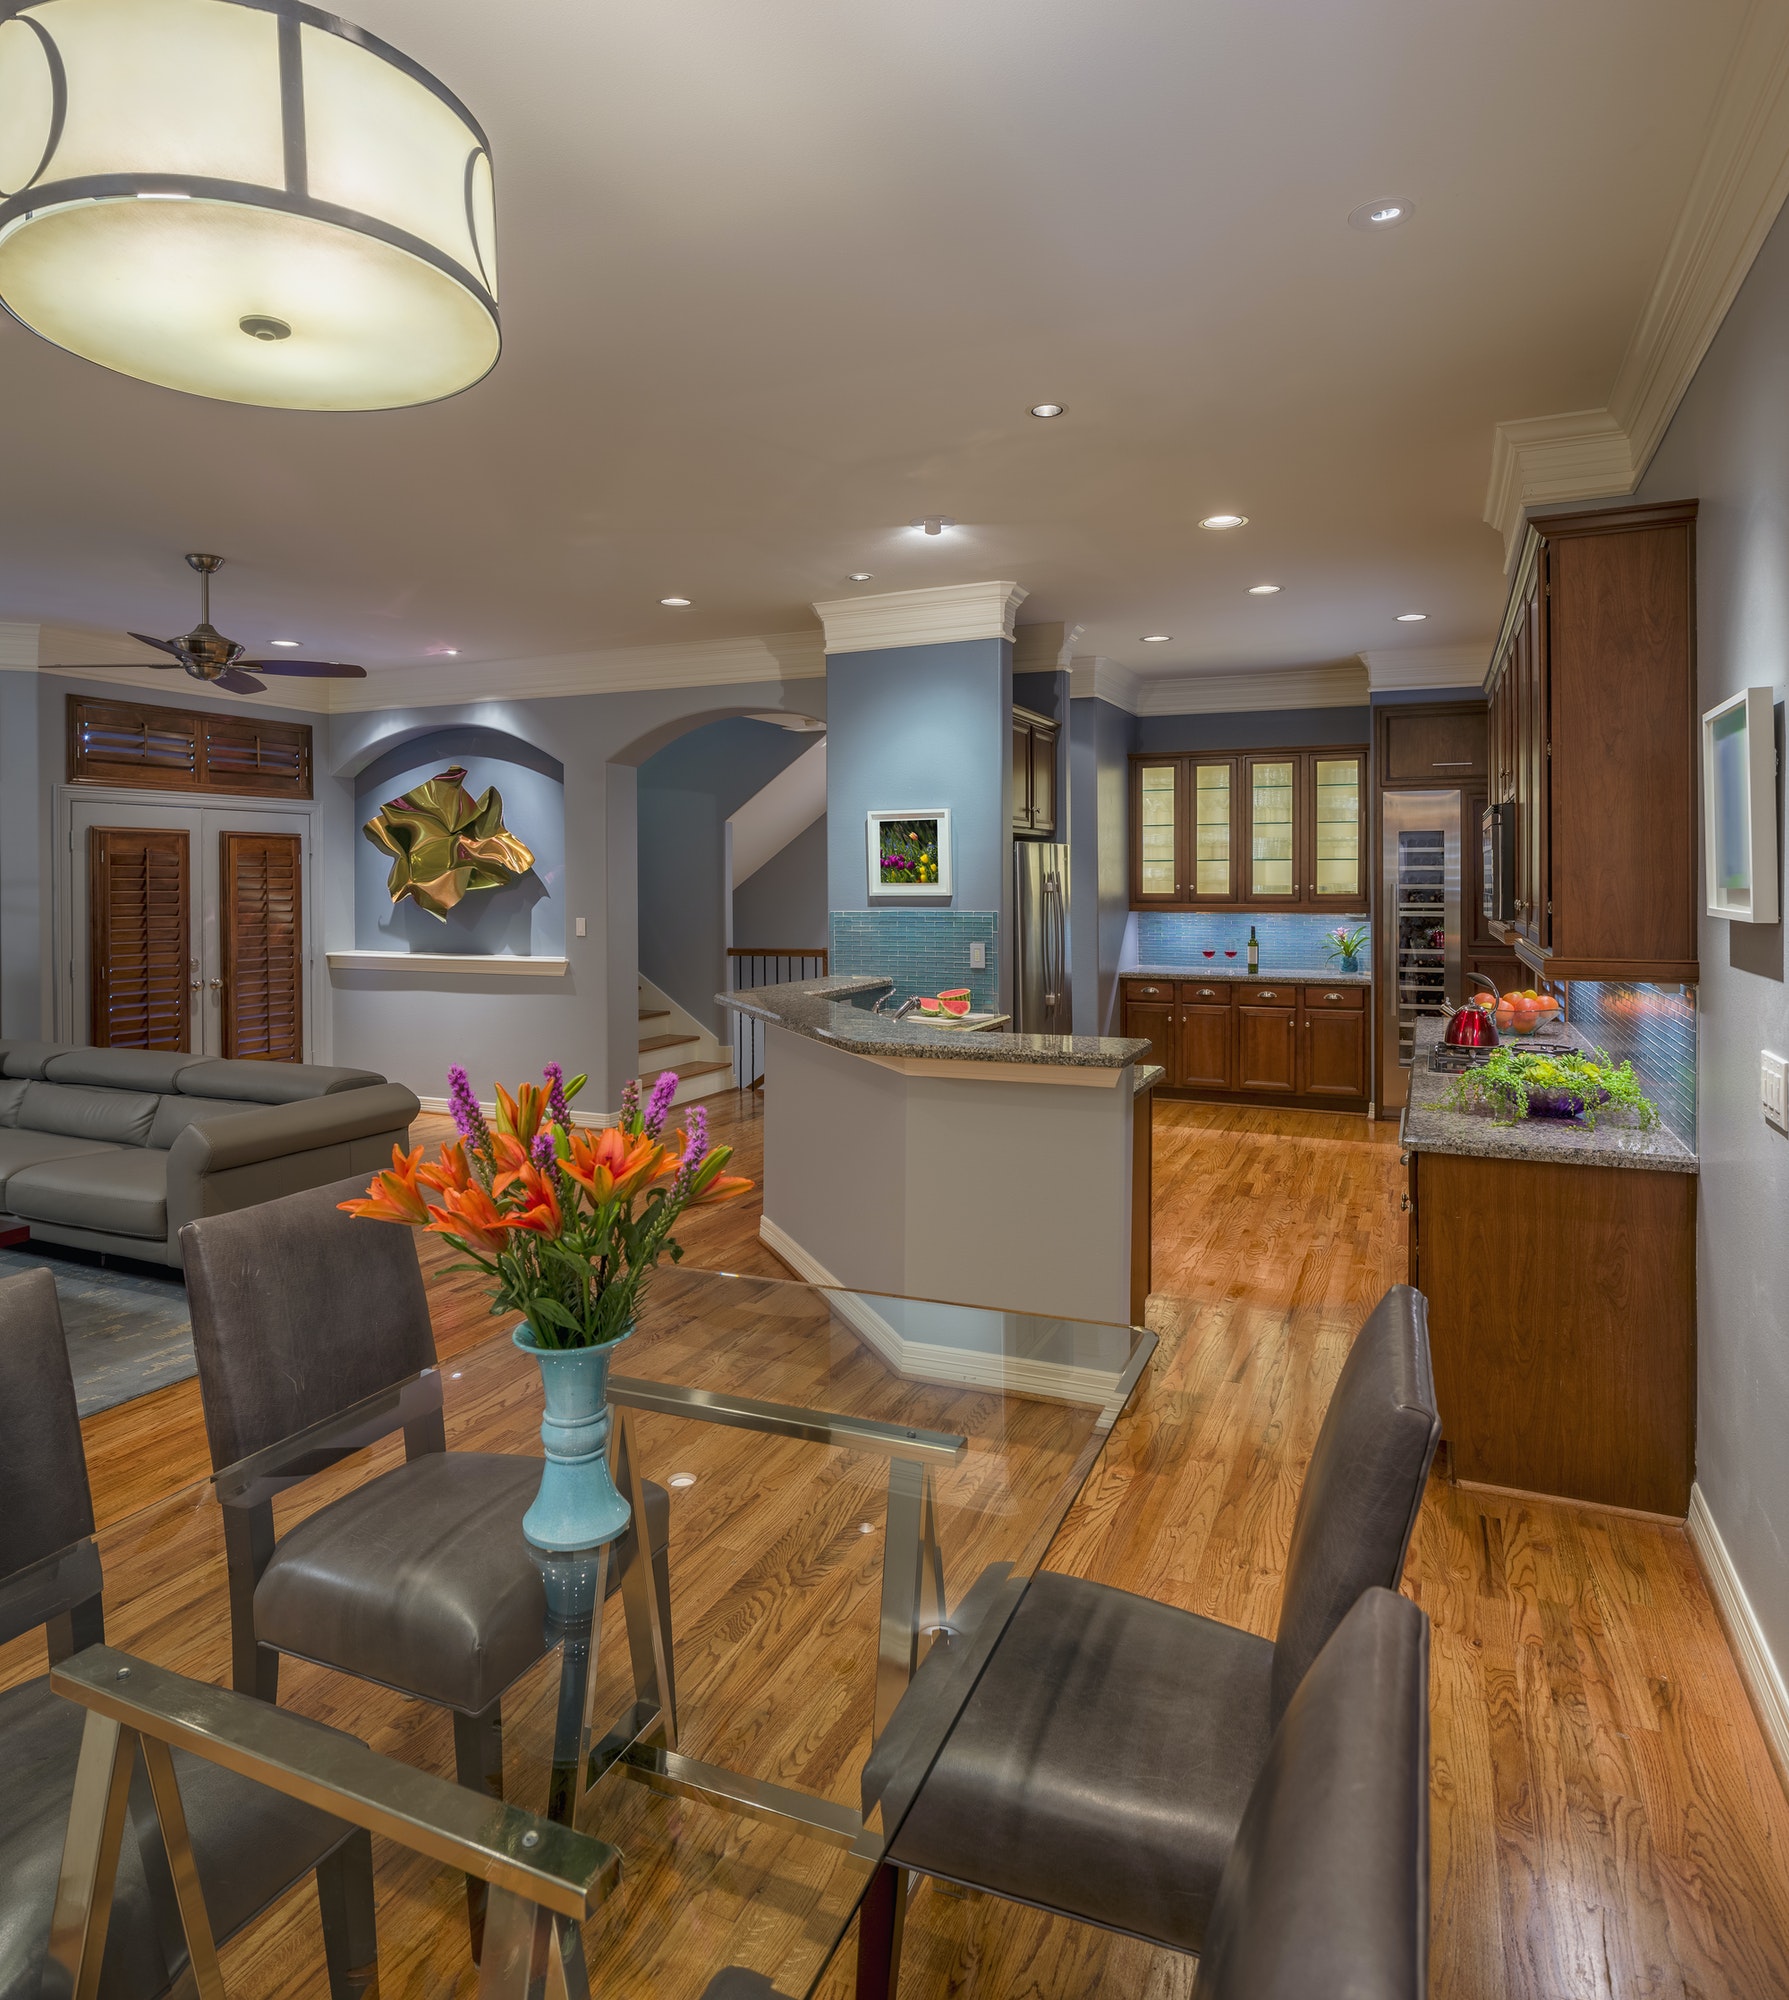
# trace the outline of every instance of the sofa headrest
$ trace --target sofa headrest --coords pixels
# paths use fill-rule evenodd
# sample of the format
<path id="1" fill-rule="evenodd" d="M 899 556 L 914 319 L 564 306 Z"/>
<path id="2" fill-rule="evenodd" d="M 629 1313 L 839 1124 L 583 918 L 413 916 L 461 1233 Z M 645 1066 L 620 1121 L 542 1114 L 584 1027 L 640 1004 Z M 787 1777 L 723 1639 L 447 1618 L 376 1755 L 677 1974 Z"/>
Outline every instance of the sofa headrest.
<path id="1" fill-rule="evenodd" d="M 47 1081 L 159 1093 L 175 1090 L 178 1073 L 204 1059 L 188 1053 L 126 1048 L 79 1048 L 49 1058 L 42 1073 Z"/>
<path id="2" fill-rule="evenodd" d="M 146 1141 L 148 1147 L 168 1150 L 187 1126 L 232 1116 L 252 1116 L 261 1108 L 239 1100 L 215 1099 L 191 1097 L 179 1092 L 170 1092 L 162 1097 Z"/>
<path id="3" fill-rule="evenodd" d="M 289 1103 L 386 1083 L 383 1075 L 362 1070 L 319 1065 L 239 1060 L 209 1060 L 192 1064 L 179 1073 L 176 1086 L 182 1095 L 227 1099 L 264 1104 Z"/>
<path id="4" fill-rule="evenodd" d="M 0 1044 L 4 1049 L 4 1056 L 0 1060 L 0 1072 L 7 1077 L 39 1080 L 45 1077 L 47 1063 L 60 1055 L 80 1052 L 67 1045 L 38 1041 L 20 1040 Z"/>
<path id="5" fill-rule="evenodd" d="M 145 1145 L 161 1099 L 153 1094 L 42 1081 L 29 1081 L 15 1119 L 17 1128 L 112 1144 L 138 1146 Z"/>

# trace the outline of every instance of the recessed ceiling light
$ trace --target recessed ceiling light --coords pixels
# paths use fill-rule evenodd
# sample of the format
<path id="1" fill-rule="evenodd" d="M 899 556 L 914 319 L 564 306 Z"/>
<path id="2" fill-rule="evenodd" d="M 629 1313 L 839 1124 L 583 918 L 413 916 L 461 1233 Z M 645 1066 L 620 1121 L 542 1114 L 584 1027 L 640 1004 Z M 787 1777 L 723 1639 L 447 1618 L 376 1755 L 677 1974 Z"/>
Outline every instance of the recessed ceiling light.
<path id="1" fill-rule="evenodd" d="M 277 647 L 286 648 L 295 648 L 301 643 L 294 639 L 283 639 L 272 639 L 271 644 Z"/>
<path id="2" fill-rule="evenodd" d="M 1419 612 L 1408 612 L 1397 615 L 1397 622 L 1423 622 L 1426 618 L 1426 614 Z"/>
<path id="3" fill-rule="evenodd" d="M 1169 643 L 1173 635 L 1157 634 L 1141 635 L 1141 643 Z"/>
<path id="4" fill-rule="evenodd" d="M 936 536 L 953 529 L 957 526 L 956 521 L 948 517 L 934 516 L 912 521 L 910 525 L 912 530 L 931 536 Z"/>
<path id="5" fill-rule="evenodd" d="M 873 579 L 873 573 L 861 572 L 859 573 L 850 573 L 848 580 L 854 583 L 866 582 Z"/>
<path id="6" fill-rule="evenodd" d="M 1201 528 L 1211 530 L 1228 530 L 1247 524 L 1247 517 L 1232 513 L 1219 513 L 1202 519 L 1199 524 Z"/>
<path id="7" fill-rule="evenodd" d="M 1388 197 L 1363 204 L 1350 212 L 1348 219 L 1350 226 L 1360 230 L 1374 232 L 1392 228 L 1407 220 L 1413 211 L 1413 204 L 1404 199 Z"/>
<path id="8" fill-rule="evenodd" d="M 689 608 L 693 600 L 680 596 L 667 596 L 659 600 L 662 606 L 676 608 Z"/>
<path id="9" fill-rule="evenodd" d="M 678 1490 L 684 1490 L 694 1486 L 697 1482 L 697 1476 L 692 1473 L 684 1472 L 670 1474 L 666 1482 L 668 1487 Z"/>
<path id="10" fill-rule="evenodd" d="M 1034 418 L 1047 419 L 1058 417 L 1066 412 L 1064 406 L 1054 403 L 1042 403 L 1031 407 L 1030 413 Z"/>
<path id="11" fill-rule="evenodd" d="M 458 649 L 452 648 L 442 648 L 443 656 L 450 657 L 458 657 Z"/>
<path id="12" fill-rule="evenodd" d="M 1278 594 L 1282 587 L 1275 583 L 1262 583 L 1249 587 L 1249 594 L 1262 596 Z"/>

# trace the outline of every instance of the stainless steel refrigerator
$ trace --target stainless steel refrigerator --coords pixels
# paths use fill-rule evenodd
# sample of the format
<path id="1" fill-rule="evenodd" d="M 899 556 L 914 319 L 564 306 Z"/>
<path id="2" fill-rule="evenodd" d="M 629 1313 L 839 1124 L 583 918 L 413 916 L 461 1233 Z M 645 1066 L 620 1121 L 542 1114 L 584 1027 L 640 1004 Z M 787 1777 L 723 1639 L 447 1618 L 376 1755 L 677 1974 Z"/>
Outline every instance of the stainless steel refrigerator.
<path id="1" fill-rule="evenodd" d="M 1070 851 L 1068 845 L 1023 840 L 1015 841 L 1015 925 L 1014 1028 L 1020 1032 L 1068 1035 L 1073 1032 L 1070 969 L 1069 924 Z"/>
<path id="2" fill-rule="evenodd" d="M 1452 790 L 1381 793 L 1381 875 L 1376 932 L 1380 1034 L 1379 1102 L 1390 1110 L 1406 1104 L 1415 1025 L 1423 1016 L 1437 1016 L 1463 999 L 1462 858 L 1462 793 Z"/>

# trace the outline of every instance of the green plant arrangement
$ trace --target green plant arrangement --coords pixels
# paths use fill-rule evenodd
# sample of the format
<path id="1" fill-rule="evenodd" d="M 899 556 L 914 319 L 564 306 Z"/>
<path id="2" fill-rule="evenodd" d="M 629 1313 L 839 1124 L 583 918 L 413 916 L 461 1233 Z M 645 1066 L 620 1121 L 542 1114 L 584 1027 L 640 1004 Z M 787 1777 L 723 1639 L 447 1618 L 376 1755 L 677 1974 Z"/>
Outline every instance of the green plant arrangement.
<path id="1" fill-rule="evenodd" d="M 1600 1113 L 1632 1113 L 1642 1129 L 1651 1129 L 1661 1122 L 1656 1107 L 1641 1091 L 1630 1061 L 1615 1065 L 1604 1050 L 1547 1053 L 1499 1047 L 1480 1065 L 1457 1076 L 1442 1099 L 1443 1108 L 1465 1112 L 1489 1110 L 1497 1124 L 1511 1125 L 1527 1117 L 1580 1117 L 1593 1128 Z"/>
<path id="2" fill-rule="evenodd" d="M 1327 957 L 1333 961 L 1340 960 L 1344 969 L 1353 970 L 1368 940 L 1369 930 L 1366 924 L 1340 925 L 1325 933 L 1324 949 Z"/>

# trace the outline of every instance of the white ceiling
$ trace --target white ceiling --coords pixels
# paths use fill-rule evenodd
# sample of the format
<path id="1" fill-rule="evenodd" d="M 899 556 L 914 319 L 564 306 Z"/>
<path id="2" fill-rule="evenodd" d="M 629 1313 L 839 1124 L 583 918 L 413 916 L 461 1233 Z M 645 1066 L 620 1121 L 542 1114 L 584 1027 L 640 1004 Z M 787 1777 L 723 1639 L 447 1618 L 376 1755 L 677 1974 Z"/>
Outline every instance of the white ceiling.
<path id="1" fill-rule="evenodd" d="M 346 0 L 350 15 L 436 71 L 483 119 L 496 156 L 505 355 L 488 381 L 445 405 L 381 415 L 300 415 L 201 402 L 104 373 L 1 323 L 0 619 L 173 633 L 197 616 L 184 549 L 222 551 L 215 622 L 257 650 L 277 635 L 378 670 L 457 647 L 463 663 L 798 630 L 862 568 L 873 591 L 1009 576 L 1031 591 L 1021 618 L 1080 623 L 1080 647 L 1147 675 L 1315 664 L 1362 652 L 1483 640 L 1504 594 L 1500 538 L 1480 519 L 1496 422 L 1604 403 L 1689 191 L 1746 0 L 1102 0 L 654 0 Z M 1408 224 L 1379 236 L 1346 227 L 1351 208 L 1389 194 L 1416 204 Z M 903 530 L 929 512 L 964 524 L 936 541 Z M 1219 508 L 1251 517 L 1227 536 L 1194 525 Z M 1068 406 L 1052 423 L 1025 414 L 1045 398 Z"/>

